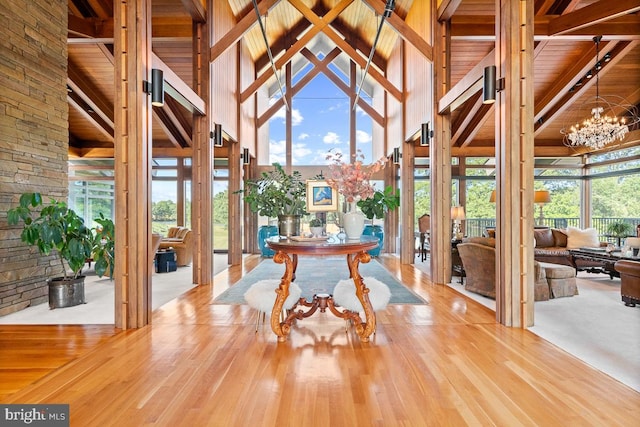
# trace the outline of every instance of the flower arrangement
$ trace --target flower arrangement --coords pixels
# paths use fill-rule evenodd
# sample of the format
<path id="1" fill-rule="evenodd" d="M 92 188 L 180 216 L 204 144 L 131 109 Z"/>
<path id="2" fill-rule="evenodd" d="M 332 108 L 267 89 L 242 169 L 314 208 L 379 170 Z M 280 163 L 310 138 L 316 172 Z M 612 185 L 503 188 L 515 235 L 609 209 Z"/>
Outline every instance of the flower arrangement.
<path id="1" fill-rule="evenodd" d="M 353 162 L 345 163 L 341 152 L 337 152 L 329 151 L 326 158 L 330 163 L 329 168 L 330 176 L 326 178 L 327 184 L 344 196 L 347 202 L 353 202 L 372 197 L 375 192 L 375 186 L 370 182 L 373 174 L 379 171 L 385 167 L 386 161 L 384 157 L 369 165 L 363 165 L 364 154 L 358 149 L 356 153 L 353 157 Z"/>

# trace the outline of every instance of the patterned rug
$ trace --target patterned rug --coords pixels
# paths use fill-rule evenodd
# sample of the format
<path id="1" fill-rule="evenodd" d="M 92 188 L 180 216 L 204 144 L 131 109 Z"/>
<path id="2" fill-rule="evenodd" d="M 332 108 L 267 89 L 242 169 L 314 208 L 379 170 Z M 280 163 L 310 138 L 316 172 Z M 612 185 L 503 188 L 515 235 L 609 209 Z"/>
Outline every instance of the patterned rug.
<path id="1" fill-rule="evenodd" d="M 325 293 L 332 294 L 334 288 L 338 281 L 349 277 L 349 273 L 345 258 L 338 258 L 330 257 L 324 258 L 300 257 L 296 273 L 296 283 L 302 288 L 302 296 L 309 300 L 317 293 Z M 212 302 L 216 304 L 245 304 L 244 293 L 253 283 L 263 279 L 279 279 L 283 276 L 285 269 L 284 264 L 278 264 L 270 259 L 265 259 L 253 270 L 247 274 L 239 281 L 221 294 Z M 428 304 L 425 300 L 400 283 L 383 267 L 375 259 L 366 264 L 360 264 L 359 270 L 362 277 L 372 276 L 384 283 L 391 289 L 391 298 L 389 304 Z"/>

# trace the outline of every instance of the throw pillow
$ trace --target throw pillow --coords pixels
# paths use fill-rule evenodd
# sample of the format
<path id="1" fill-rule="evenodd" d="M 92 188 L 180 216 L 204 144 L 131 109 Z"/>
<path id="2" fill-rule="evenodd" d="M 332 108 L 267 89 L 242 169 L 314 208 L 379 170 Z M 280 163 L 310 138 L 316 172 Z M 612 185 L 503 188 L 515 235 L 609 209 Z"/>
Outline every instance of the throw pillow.
<path id="1" fill-rule="evenodd" d="M 536 247 L 542 248 L 547 247 L 554 247 L 554 240 L 552 232 L 548 227 L 544 229 L 534 229 L 534 236 L 536 243 Z"/>
<path id="2" fill-rule="evenodd" d="M 600 245 L 596 228 L 590 228 L 582 230 L 577 228 L 571 227 L 567 227 L 567 249 L 577 249 L 583 247 L 599 247 Z"/>
<path id="3" fill-rule="evenodd" d="M 567 245 L 567 234 L 564 232 L 567 230 L 561 229 L 552 229 L 552 233 L 554 238 L 555 246 L 560 247 L 566 247 Z"/>

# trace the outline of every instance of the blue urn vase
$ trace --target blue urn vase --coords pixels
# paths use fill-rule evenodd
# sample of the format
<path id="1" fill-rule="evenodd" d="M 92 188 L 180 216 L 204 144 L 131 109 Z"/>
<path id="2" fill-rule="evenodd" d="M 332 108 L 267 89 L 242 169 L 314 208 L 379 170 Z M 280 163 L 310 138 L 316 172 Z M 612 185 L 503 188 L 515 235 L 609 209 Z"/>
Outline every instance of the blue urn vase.
<path id="1" fill-rule="evenodd" d="M 379 256 L 380 253 L 383 246 L 384 238 L 384 231 L 382 226 L 376 225 L 366 224 L 364 230 L 362 234 L 365 235 L 373 236 L 377 237 L 379 241 L 379 245 L 375 248 L 368 251 L 371 256 Z"/>
<path id="2" fill-rule="evenodd" d="M 279 235 L 278 227 L 274 225 L 264 225 L 259 227 L 257 235 L 258 244 L 262 257 L 267 257 L 269 258 L 274 256 L 275 252 L 266 246 L 265 240 L 269 237 Z"/>

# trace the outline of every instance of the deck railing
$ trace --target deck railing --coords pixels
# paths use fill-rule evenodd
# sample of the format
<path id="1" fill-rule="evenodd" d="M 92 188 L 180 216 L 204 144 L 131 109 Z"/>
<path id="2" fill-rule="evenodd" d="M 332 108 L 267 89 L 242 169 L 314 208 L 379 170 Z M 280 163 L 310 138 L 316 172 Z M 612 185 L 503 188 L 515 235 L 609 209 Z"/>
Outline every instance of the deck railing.
<path id="1" fill-rule="evenodd" d="M 632 227 L 632 231 L 630 234 L 635 236 L 636 232 L 636 228 L 640 222 L 640 218 L 605 217 L 607 218 L 593 218 L 590 225 L 597 230 L 602 241 L 609 241 L 615 244 L 617 239 L 609 235 L 607 231 L 609 224 L 616 222 L 624 222 L 629 223 Z M 467 218 L 465 222 L 465 236 L 482 236 L 487 228 L 495 228 L 495 219 L 491 218 Z M 543 225 L 552 228 L 565 228 L 569 226 L 580 228 L 581 226 L 579 218 L 544 218 L 543 224 L 539 224 L 536 219 L 536 226 Z"/>

